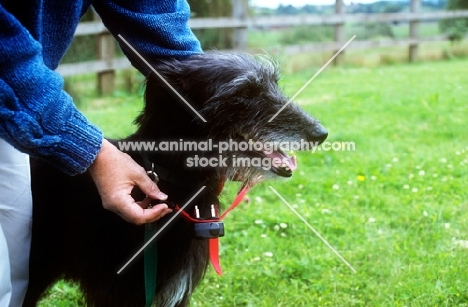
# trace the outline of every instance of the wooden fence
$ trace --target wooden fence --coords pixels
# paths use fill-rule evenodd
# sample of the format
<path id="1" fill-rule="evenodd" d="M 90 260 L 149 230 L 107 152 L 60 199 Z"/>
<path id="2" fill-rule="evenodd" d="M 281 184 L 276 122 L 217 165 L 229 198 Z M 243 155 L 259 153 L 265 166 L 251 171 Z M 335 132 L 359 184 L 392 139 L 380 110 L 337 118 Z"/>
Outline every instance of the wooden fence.
<path id="1" fill-rule="evenodd" d="M 233 0 L 233 16 L 224 18 L 194 18 L 189 21 L 189 26 L 193 29 L 222 28 L 232 28 L 234 32 L 234 49 L 247 51 L 247 32 L 249 28 L 274 28 L 310 25 L 311 26 L 334 26 L 334 41 L 313 43 L 300 45 L 284 46 L 281 51 L 288 54 L 315 52 L 335 52 L 341 48 L 348 39 L 344 34 L 345 25 L 352 23 L 368 24 L 373 23 L 408 23 L 409 29 L 409 37 L 405 39 L 373 40 L 355 40 L 348 46 L 347 50 L 397 46 L 408 46 L 408 61 L 416 61 L 418 56 L 418 46 L 424 42 L 448 40 L 446 36 L 442 35 L 422 38 L 418 36 L 418 28 L 420 22 L 459 18 L 468 18 L 468 10 L 432 12 L 420 12 L 420 0 L 411 0 L 410 7 L 410 12 L 404 13 L 372 14 L 345 14 L 343 0 L 336 0 L 334 15 L 265 16 L 248 17 L 247 0 Z M 98 88 L 101 93 L 109 93 L 113 91 L 114 71 L 132 67 L 127 58 L 114 58 L 116 42 L 98 18 L 93 22 L 82 22 L 78 26 L 74 36 L 96 35 L 98 43 L 97 50 L 97 60 L 92 61 L 59 65 L 57 71 L 64 76 L 68 76 L 89 73 L 98 73 Z M 335 64 L 341 64 L 344 54 L 335 59 Z"/>

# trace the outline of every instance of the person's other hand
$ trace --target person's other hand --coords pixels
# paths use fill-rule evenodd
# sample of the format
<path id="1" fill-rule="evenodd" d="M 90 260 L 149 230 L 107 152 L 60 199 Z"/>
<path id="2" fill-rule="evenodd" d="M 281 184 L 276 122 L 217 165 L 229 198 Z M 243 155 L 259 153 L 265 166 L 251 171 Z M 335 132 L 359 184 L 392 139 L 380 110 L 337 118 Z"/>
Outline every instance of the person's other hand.
<path id="1" fill-rule="evenodd" d="M 161 192 L 157 186 L 149 177 L 143 168 L 139 165 L 128 155 L 122 152 L 104 138 L 101 151 L 89 169 L 91 175 L 96 185 L 102 200 L 103 207 L 117 214 L 127 221 L 136 224 L 142 224 L 156 221 L 172 211 L 166 204 L 159 204 L 150 209 L 147 209 L 152 199 L 158 199 L 163 200 L 167 199 L 167 195 Z M 136 185 L 147 197 L 138 203 L 131 195 L 132 190 Z"/>

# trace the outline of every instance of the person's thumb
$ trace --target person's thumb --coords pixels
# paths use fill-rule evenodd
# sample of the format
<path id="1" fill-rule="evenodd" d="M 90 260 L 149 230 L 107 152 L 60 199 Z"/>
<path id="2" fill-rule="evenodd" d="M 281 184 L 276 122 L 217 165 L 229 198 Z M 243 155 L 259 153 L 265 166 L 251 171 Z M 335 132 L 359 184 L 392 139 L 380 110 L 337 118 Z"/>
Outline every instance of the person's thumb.
<path id="1" fill-rule="evenodd" d="M 135 182 L 136 184 L 144 194 L 153 199 L 166 200 L 168 196 L 162 192 L 160 190 L 154 181 L 152 181 L 145 173 L 143 176 L 139 176 L 139 177 Z"/>

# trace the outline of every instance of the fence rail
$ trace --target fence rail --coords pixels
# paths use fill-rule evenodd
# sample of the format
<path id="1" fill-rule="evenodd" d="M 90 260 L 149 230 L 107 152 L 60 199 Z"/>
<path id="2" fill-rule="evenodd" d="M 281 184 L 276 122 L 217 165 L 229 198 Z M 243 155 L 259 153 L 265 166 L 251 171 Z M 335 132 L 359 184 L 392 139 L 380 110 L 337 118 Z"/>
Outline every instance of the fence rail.
<path id="1" fill-rule="evenodd" d="M 459 11 L 427 12 L 421 13 L 362 14 L 350 14 L 321 16 L 317 15 L 281 16 L 265 16 L 250 18 L 243 20 L 236 19 L 228 17 L 222 18 L 197 18 L 189 20 L 189 26 L 193 29 L 220 28 L 258 28 L 283 27 L 305 25 L 325 25 L 332 26 L 345 23 L 365 23 L 388 22 L 434 21 L 443 19 L 468 18 L 468 10 L 461 10 Z M 83 22 L 78 25 L 75 36 L 93 35 L 107 33 L 105 26 L 99 21 L 94 21 L 90 22 Z"/>
<path id="2" fill-rule="evenodd" d="M 189 26 L 193 29 L 222 28 L 231 28 L 235 30 L 234 40 L 236 49 L 247 50 L 247 29 L 265 29 L 308 25 L 313 26 L 333 26 L 335 30 L 335 40 L 330 42 L 320 42 L 301 45 L 283 46 L 280 50 L 287 54 L 294 54 L 306 52 L 325 52 L 338 50 L 345 43 L 344 30 L 344 25 L 356 23 L 360 24 L 397 22 L 409 24 L 409 38 L 402 39 L 370 40 L 364 41 L 357 39 L 346 50 L 399 46 L 409 46 L 409 61 L 417 60 L 418 45 L 425 42 L 442 41 L 447 40 L 446 35 L 422 38 L 418 37 L 418 23 L 423 22 L 459 18 L 468 18 L 468 10 L 432 12 L 419 12 L 420 0 L 411 0 L 410 12 L 404 13 L 370 14 L 343 14 L 343 0 L 336 0 L 335 15 L 266 16 L 254 17 L 247 17 L 247 8 L 245 0 L 233 0 L 233 17 L 217 18 L 196 18 L 189 20 Z M 64 76 L 68 76 L 89 73 L 99 73 L 99 87 L 101 92 L 112 92 L 114 71 L 131 67 L 130 62 L 125 58 L 114 58 L 114 47 L 115 43 L 110 34 L 100 20 L 89 22 L 83 22 L 78 25 L 75 36 L 98 35 L 98 60 L 78 63 L 64 64 L 59 66 L 57 71 Z M 336 58 L 336 63 L 339 63 L 340 58 Z"/>

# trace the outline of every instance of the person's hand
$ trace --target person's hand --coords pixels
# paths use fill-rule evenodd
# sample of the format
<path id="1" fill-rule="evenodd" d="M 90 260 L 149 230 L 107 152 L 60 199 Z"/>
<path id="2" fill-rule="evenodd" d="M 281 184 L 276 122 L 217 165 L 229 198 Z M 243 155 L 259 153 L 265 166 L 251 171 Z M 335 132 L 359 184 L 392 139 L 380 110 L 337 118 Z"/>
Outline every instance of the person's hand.
<path id="1" fill-rule="evenodd" d="M 161 192 L 157 186 L 148 176 L 143 168 L 139 165 L 128 155 L 122 152 L 104 138 L 101 151 L 93 163 L 89 168 L 90 173 L 96 185 L 102 200 L 103 207 L 119 215 L 125 220 L 132 223 L 139 224 L 153 222 L 173 211 L 164 204 L 159 204 L 150 209 L 147 209 L 152 199 L 158 199 L 163 200 L 167 199 L 167 195 Z M 147 197 L 140 202 L 136 202 L 131 195 L 132 190 L 136 185 Z"/>

